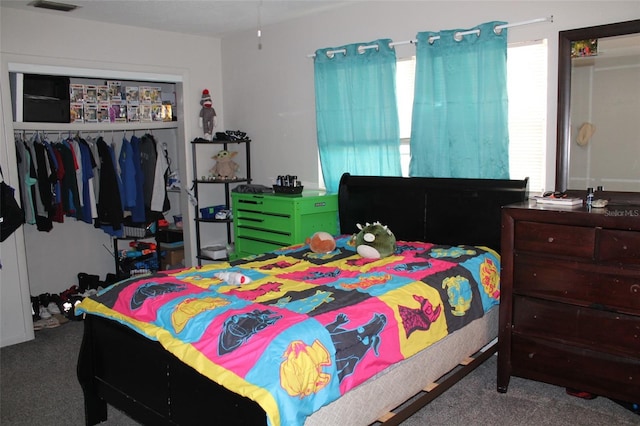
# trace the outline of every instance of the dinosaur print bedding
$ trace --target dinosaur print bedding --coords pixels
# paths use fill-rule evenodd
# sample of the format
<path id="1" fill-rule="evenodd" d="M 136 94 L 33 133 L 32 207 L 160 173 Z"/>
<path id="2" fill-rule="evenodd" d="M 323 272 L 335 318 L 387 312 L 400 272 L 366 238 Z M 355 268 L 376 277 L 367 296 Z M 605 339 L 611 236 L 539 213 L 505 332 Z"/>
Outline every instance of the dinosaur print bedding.
<path id="1" fill-rule="evenodd" d="M 325 254 L 312 253 L 307 245 L 290 246 L 267 254 L 238 260 L 132 278 L 112 285 L 96 295 L 85 299 L 76 308 L 76 314 L 89 313 L 113 319 L 160 343 L 175 356 L 218 384 L 255 401 L 266 411 L 269 425 L 301 425 L 310 414 L 394 363 L 409 357 L 481 316 L 499 301 L 499 255 L 486 247 L 460 246 L 440 246 L 428 243 L 398 241 L 395 254 L 381 259 L 363 259 L 349 243 L 351 236 L 339 236 L 335 250 Z"/>

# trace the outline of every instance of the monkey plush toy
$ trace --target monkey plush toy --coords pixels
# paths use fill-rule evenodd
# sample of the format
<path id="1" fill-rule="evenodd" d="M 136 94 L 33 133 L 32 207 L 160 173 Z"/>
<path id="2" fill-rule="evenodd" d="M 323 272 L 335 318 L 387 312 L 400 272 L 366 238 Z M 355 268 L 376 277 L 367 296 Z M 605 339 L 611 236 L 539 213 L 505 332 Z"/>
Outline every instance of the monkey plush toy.
<path id="1" fill-rule="evenodd" d="M 210 95 L 208 89 L 203 89 L 202 95 L 200 103 L 202 107 L 200 112 L 199 121 L 199 126 L 203 129 L 204 133 L 204 139 L 211 140 L 213 139 L 213 130 L 216 125 L 216 114 L 215 110 L 212 105 L 212 100 Z"/>

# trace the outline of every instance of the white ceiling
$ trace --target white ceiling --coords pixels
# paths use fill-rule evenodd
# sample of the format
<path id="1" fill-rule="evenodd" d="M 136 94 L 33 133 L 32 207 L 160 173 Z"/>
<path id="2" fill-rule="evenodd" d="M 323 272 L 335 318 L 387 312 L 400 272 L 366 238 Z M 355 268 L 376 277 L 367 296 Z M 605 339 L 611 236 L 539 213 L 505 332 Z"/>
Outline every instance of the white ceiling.
<path id="1" fill-rule="evenodd" d="M 224 38 L 226 34 L 258 28 L 258 20 L 263 27 L 327 9 L 343 6 L 351 1 L 313 0 L 208 0 L 127 0 L 51 0 L 57 3 L 73 4 L 81 7 L 69 12 L 64 12 L 41 9 L 28 5 L 33 0 L 22 0 L 16 1 L 0 0 L 1 6 L 102 22 L 149 28 L 181 33 Z"/>

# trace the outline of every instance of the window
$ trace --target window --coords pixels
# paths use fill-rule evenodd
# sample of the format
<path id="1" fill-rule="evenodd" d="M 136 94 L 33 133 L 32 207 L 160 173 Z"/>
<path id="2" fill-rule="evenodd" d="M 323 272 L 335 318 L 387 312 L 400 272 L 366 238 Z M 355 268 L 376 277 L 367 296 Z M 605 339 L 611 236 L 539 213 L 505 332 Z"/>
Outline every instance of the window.
<path id="1" fill-rule="evenodd" d="M 542 192 L 546 189 L 545 175 L 546 134 L 547 120 L 547 49 L 546 40 L 536 42 L 517 44 L 508 47 L 507 66 L 508 92 L 509 99 L 510 177 L 515 180 L 529 176 L 529 190 L 533 192 Z"/>
<path id="2" fill-rule="evenodd" d="M 509 103 L 510 175 L 511 179 L 522 179 L 529 176 L 529 190 L 536 192 L 545 189 L 545 164 L 547 101 L 547 47 L 546 40 L 532 42 L 512 44 L 508 46 L 507 66 Z M 398 60 L 396 84 L 400 125 L 401 153 L 403 176 L 408 176 L 410 152 L 411 115 L 413 100 L 415 73 L 415 57 Z"/>

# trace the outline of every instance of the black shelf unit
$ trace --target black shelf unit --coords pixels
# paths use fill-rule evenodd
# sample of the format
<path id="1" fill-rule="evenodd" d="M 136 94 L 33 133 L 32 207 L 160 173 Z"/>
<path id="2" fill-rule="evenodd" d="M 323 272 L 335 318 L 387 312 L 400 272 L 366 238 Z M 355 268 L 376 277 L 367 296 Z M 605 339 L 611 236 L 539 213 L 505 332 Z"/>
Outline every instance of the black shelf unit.
<path id="1" fill-rule="evenodd" d="M 119 241 L 137 241 L 153 239 L 156 245 L 156 249 L 154 252 L 134 258 L 128 258 L 133 262 L 135 258 L 136 262 L 148 260 L 155 257 L 159 267 L 160 263 L 160 250 L 156 240 L 156 234 L 140 237 L 126 236 L 113 238 L 113 247 L 115 263 L 115 272 L 117 280 L 128 278 L 132 276 L 130 270 L 124 270 L 127 268 L 123 268 L 123 259 L 120 254 Z M 154 268 L 149 272 L 156 272 L 158 268 Z"/>
<path id="2" fill-rule="evenodd" d="M 204 185 L 224 185 L 225 200 L 224 204 L 231 209 L 231 199 L 230 194 L 232 185 L 243 183 L 251 183 L 250 148 L 251 140 L 218 140 L 208 141 L 198 138 L 191 142 L 192 146 L 192 160 L 194 176 L 197 176 L 193 181 L 193 190 L 196 200 L 199 200 L 199 186 Z M 239 147 L 244 145 L 245 149 L 245 161 L 246 177 L 239 179 L 227 180 L 211 179 L 198 179 L 197 156 L 197 147 L 201 145 L 214 145 L 224 150 L 228 150 L 229 145 L 236 145 Z M 196 250 L 196 258 L 198 262 L 198 266 L 201 266 L 203 260 L 210 261 L 214 260 L 207 256 L 201 254 L 200 224 L 204 223 L 209 223 L 226 224 L 226 229 L 227 243 L 231 245 L 232 241 L 233 219 L 222 219 L 200 218 L 200 207 L 199 202 L 194 206 L 195 216 Z M 227 258 L 215 260 L 229 260 Z"/>

